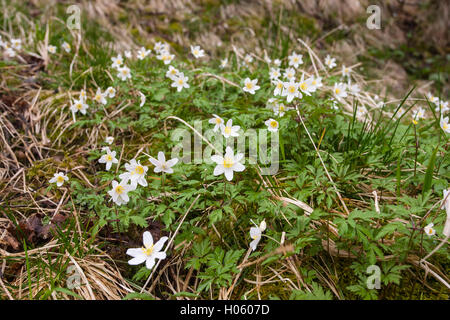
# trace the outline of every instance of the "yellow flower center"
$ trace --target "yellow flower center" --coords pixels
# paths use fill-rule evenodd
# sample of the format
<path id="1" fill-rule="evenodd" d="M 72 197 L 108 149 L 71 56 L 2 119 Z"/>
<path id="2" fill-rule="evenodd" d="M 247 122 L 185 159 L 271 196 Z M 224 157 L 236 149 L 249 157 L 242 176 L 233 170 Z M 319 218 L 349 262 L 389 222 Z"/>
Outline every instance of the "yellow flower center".
<path id="1" fill-rule="evenodd" d="M 57 178 L 57 182 L 60 183 L 64 182 L 64 178 L 62 176 L 58 176 Z"/>
<path id="2" fill-rule="evenodd" d="M 116 64 L 121 65 L 122 64 L 122 60 L 118 59 L 116 60 Z"/>
<path id="3" fill-rule="evenodd" d="M 222 122 L 220 118 L 216 118 L 216 120 L 215 120 L 217 124 L 220 124 Z"/>
<path id="4" fill-rule="evenodd" d="M 443 128 L 445 130 L 447 130 L 449 126 L 448 123 L 443 123 L 442 129 Z"/>
<path id="5" fill-rule="evenodd" d="M 251 89 L 253 87 L 253 83 L 252 82 L 248 82 L 246 85 L 247 89 Z"/>
<path id="6" fill-rule="evenodd" d="M 276 121 L 272 121 L 271 120 L 270 125 L 272 128 L 275 128 L 279 125 L 278 124 Z"/>
<path id="7" fill-rule="evenodd" d="M 152 246 L 146 247 L 146 246 L 141 248 L 144 254 L 148 256 L 150 256 L 152 254 L 154 245 L 150 245 Z"/>
<path id="8" fill-rule="evenodd" d="M 306 90 L 307 88 L 306 82 L 305 84 L 303 81 L 303 84 L 302 82 L 300 86 L 302 90 Z"/>
<path id="9" fill-rule="evenodd" d="M 294 86 L 290 86 L 289 88 L 289 92 L 291 93 L 295 93 L 296 89 Z"/>
<path id="10" fill-rule="evenodd" d="M 113 161 L 112 160 L 112 156 L 108 154 L 106 157 L 107 162 Z"/>
<path id="11" fill-rule="evenodd" d="M 198 50 L 194 50 L 194 55 L 198 55 L 199 53 L 199 51 Z"/>
<path id="12" fill-rule="evenodd" d="M 144 168 L 141 166 L 137 166 L 135 170 L 137 174 L 142 175 L 144 172 Z"/>
<path id="13" fill-rule="evenodd" d="M 412 120 L 413 124 L 417 125 L 418 123 L 418 121 L 417 121 L 414 119 Z"/>
<path id="14" fill-rule="evenodd" d="M 229 157 L 225 157 L 223 162 L 223 166 L 226 168 L 230 168 L 232 167 L 234 163 L 233 159 Z"/>
<path id="15" fill-rule="evenodd" d="M 335 91 L 336 94 L 339 94 L 340 93 L 340 89 L 338 88 L 336 88 Z"/>
<path id="16" fill-rule="evenodd" d="M 280 81 L 278 84 L 277 82 L 277 88 L 280 89 L 281 89 L 283 85 Z"/>
<path id="17" fill-rule="evenodd" d="M 76 106 L 77 109 L 80 110 L 82 109 L 82 104 L 81 103 L 77 103 Z"/>
<path id="18" fill-rule="evenodd" d="M 121 194 L 124 192 L 124 187 L 120 185 L 118 185 L 115 189 L 116 193 L 120 195 Z"/>
<path id="19" fill-rule="evenodd" d="M 183 85 L 184 82 L 183 79 L 179 79 L 178 81 L 179 85 Z"/>
<path id="20" fill-rule="evenodd" d="M 227 134 L 231 134 L 231 127 L 227 126 L 226 126 L 224 130 L 225 133 Z"/>
<path id="21" fill-rule="evenodd" d="M 284 105 L 280 105 L 279 107 L 279 111 L 284 111 L 285 109 Z"/>

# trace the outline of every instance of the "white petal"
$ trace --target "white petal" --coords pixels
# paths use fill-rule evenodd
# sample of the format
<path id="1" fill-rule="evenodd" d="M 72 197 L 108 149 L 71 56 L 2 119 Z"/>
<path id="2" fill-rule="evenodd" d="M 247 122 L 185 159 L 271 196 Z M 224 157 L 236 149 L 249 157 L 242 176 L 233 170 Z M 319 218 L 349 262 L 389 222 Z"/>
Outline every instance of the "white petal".
<path id="1" fill-rule="evenodd" d="M 155 259 L 152 257 L 148 257 L 150 258 L 147 258 L 146 262 L 146 266 L 148 269 L 152 269 L 155 264 Z"/>
<path id="2" fill-rule="evenodd" d="M 129 263 L 127 264 L 133 265 L 137 265 L 143 263 L 147 259 L 145 255 L 142 255 L 135 257 L 127 262 Z"/>
<path id="3" fill-rule="evenodd" d="M 177 161 L 180 159 L 176 158 L 174 158 L 169 160 L 166 162 L 166 165 L 169 167 L 175 166 L 174 165 L 179 162 Z"/>
<path id="4" fill-rule="evenodd" d="M 235 163 L 234 164 L 232 168 L 234 170 L 232 171 L 241 172 L 245 170 L 245 166 L 239 162 L 237 162 Z"/>
<path id="5" fill-rule="evenodd" d="M 141 255 L 143 255 L 142 249 L 140 248 L 131 248 L 126 251 L 126 254 L 131 256 L 133 257 L 137 257 Z"/>
<path id="6" fill-rule="evenodd" d="M 143 235 L 143 242 L 146 247 L 149 247 L 153 245 L 153 238 L 150 232 L 149 231 L 145 231 Z"/>
<path id="7" fill-rule="evenodd" d="M 218 155 L 213 155 L 212 157 L 211 155 L 211 160 L 216 163 L 219 164 L 223 164 L 224 159 L 223 158 L 222 156 Z"/>
<path id="8" fill-rule="evenodd" d="M 149 161 L 155 166 L 160 166 L 161 164 L 159 161 L 152 157 L 149 157 Z"/>
<path id="9" fill-rule="evenodd" d="M 167 256 L 165 252 L 157 252 L 152 256 L 155 258 L 162 260 L 164 260 L 166 257 Z"/>
<path id="10" fill-rule="evenodd" d="M 233 170 L 230 168 L 225 168 L 224 170 L 225 176 L 228 181 L 231 181 L 233 178 Z"/>
<path id="11" fill-rule="evenodd" d="M 164 236 L 165 237 L 161 237 L 159 241 L 156 244 L 155 242 L 154 248 L 153 248 L 155 252 L 157 252 L 161 251 L 161 250 L 164 245 L 164 244 L 168 239 L 168 237 Z"/>
<path id="12" fill-rule="evenodd" d="M 224 169 L 223 165 L 218 164 L 215 168 L 213 174 L 215 176 L 216 176 L 220 175 L 224 173 Z"/>

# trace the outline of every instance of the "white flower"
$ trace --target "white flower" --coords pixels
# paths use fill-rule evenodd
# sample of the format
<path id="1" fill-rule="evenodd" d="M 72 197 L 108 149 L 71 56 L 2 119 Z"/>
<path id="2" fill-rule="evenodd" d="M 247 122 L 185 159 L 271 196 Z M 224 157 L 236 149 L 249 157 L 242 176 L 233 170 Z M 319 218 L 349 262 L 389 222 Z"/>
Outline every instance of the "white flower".
<path id="1" fill-rule="evenodd" d="M 240 130 L 240 126 L 237 125 L 235 126 L 232 125 L 232 119 L 229 119 L 226 124 L 225 126 L 222 122 L 222 124 L 220 124 L 220 129 L 222 134 L 225 138 L 234 137 L 238 137 L 239 135 L 238 131 Z"/>
<path id="2" fill-rule="evenodd" d="M 134 258 L 130 260 L 129 259 L 128 264 L 133 265 L 137 265 L 145 262 L 147 269 L 151 269 L 154 267 L 156 259 L 162 260 L 166 258 L 166 252 L 161 251 L 164 244 L 168 239 L 168 237 L 162 237 L 157 243 L 153 244 L 153 239 L 151 234 L 149 231 L 145 231 L 143 235 L 143 242 L 144 246 L 140 248 L 131 248 L 127 250 L 126 254 Z"/>
<path id="3" fill-rule="evenodd" d="M 277 132 L 279 127 L 279 123 L 275 120 L 271 118 L 270 119 L 265 121 L 265 125 L 268 127 L 268 131 L 273 132 Z"/>
<path id="4" fill-rule="evenodd" d="M 435 235 L 436 232 L 434 228 L 433 229 L 434 224 L 432 223 L 428 224 L 428 225 L 424 227 L 424 232 L 430 237 L 434 235 Z"/>
<path id="5" fill-rule="evenodd" d="M 397 113 L 397 117 L 399 118 L 405 113 L 405 109 L 402 107 L 401 106 Z"/>
<path id="6" fill-rule="evenodd" d="M 67 176 L 62 172 L 58 172 L 60 173 L 55 173 L 53 177 L 48 181 L 51 183 L 56 183 L 58 187 L 60 187 L 62 186 L 64 182 L 69 180 Z"/>
<path id="7" fill-rule="evenodd" d="M 244 84 L 243 91 L 248 92 L 251 94 L 255 94 L 255 91 L 259 89 L 261 87 L 257 85 L 258 79 L 251 80 L 250 78 L 246 78 L 244 81 Z"/>
<path id="8" fill-rule="evenodd" d="M 367 111 L 368 110 L 364 107 L 366 106 L 359 106 L 356 111 L 356 117 L 358 118 L 362 118 L 366 115 Z"/>
<path id="9" fill-rule="evenodd" d="M 161 42 L 157 42 L 156 44 L 155 42 L 154 49 L 155 51 L 159 53 L 166 48 L 166 44 L 165 44 Z"/>
<path id="10" fill-rule="evenodd" d="M 221 61 L 220 67 L 222 68 L 222 69 L 226 67 L 228 63 L 228 59 L 226 58 L 222 60 Z"/>
<path id="11" fill-rule="evenodd" d="M 351 69 L 350 68 L 345 66 L 346 65 L 343 65 L 342 70 L 342 76 L 345 77 L 347 76 L 348 77 L 351 71 Z"/>
<path id="12" fill-rule="evenodd" d="M 436 104 L 435 112 L 437 112 L 443 114 L 449 110 L 450 110 L 450 108 L 448 106 L 448 102 L 442 100 L 438 100 L 435 104 Z"/>
<path id="13" fill-rule="evenodd" d="M 11 48 L 9 47 L 7 48 L 6 49 L 4 53 L 7 55 L 5 56 L 7 56 L 11 58 L 12 58 L 16 56 L 16 52 Z"/>
<path id="14" fill-rule="evenodd" d="M 311 92 L 316 90 L 315 89 L 313 85 L 312 84 L 312 83 L 314 79 L 311 77 L 305 80 L 304 79 L 304 72 L 298 85 L 300 90 L 307 95 L 311 95 Z"/>
<path id="15" fill-rule="evenodd" d="M 82 89 L 81 89 L 79 97 L 79 100 L 84 101 L 86 101 L 87 95 L 86 90 Z"/>
<path id="16" fill-rule="evenodd" d="M 113 163 L 118 163 L 118 161 L 116 158 L 116 151 L 111 151 L 109 148 L 104 151 L 108 152 L 106 154 L 101 156 L 98 162 L 101 163 L 106 163 L 106 171 L 109 171 Z"/>
<path id="17" fill-rule="evenodd" d="M 288 57 L 289 61 L 289 66 L 293 66 L 295 68 L 299 68 L 297 67 L 301 64 L 303 64 L 302 56 L 301 54 L 297 54 L 294 52 Z"/>
<path id="18" fill-rule="evenodd" d="M 106 94 L 102 93 L 102 92 L 101 88 L 97 88 L 96 94 L 95 95 L 93 99 L 95 101 L 100 104 L 106 105 L 107 103 L 106 99 L 105 98 Z"/>
<path id="19" fill-rule="evenodd" d="M 281 76 L 280 69 L 278 68 L 271 68 L 270 71 L 269 75 L 271 80 L 275 80 L 279 78 Z"/>
<path id="20" fill-rule="evenodd" d="M 233 173 L 234 171 L 238 172 L 242 172 L 245 168 L 245 166 L 239 162 L 243 159 L 244 155 L 243 153 L 238 153 L 235 157 L 231 147 L 227 146 L 224 158 L 219 155 L 213 155 L 210 159 L 217 164 L 213 172 L 214 176 L 224 174 L 226 179 L 230 182 L 233 178 Z"/>
<path id="21" fill-rule="evenodd" d="M 52 54 L 55 54 L 57 49 L 56 46 L 50 45 L 48 47 L 48 52 Z"/>
<path id="22" fill-rule="evenodd" d="M 157 57 L 158 60 L 162 60 L 166 65 L 172 63 L 170 62 L 174 59 L 174 55 L 170 54 L 171 53 L 167 50 L 162 50 L 158 56 Z"/>
<path id="23" fill-rule="evenodd" d="M 264 232 L 266 228 L 266 224 L 264 220 L 260 223 L 260 226 L 252 227 L 250 229 L 250 236 L 253 240 L 249 245 L 253 252 L 256 248 L 261 238 L 262 234 L 262 232 Z"/>
<path id="24" fill-rule="evenodd" d="M 109 136 L 105 138 L 105 142 L 109 144 L 110 145 L 113 143 L 114 139 L 114 138 L 115 137 Z"/>
<path id="25" fill-rule="evenodd" d="M 253 57 L 251 55 L 247 54 L 244 58 L 244 64 L 246 65 L 250 64 L 253 60 Z"/>
<path id="26" fill-rule="evenodd" d="M 282 117 L 285 113 L 285 111 L 287 111 L 291 109 L 291 108 L 286 107 L 283 103 L 279 102 L 275 104 L 273 108 L 274 114 L 279 116 Z"/>
<path id="27" fill-rule="evenodd" d="M 281 64 L 281 60 L 279 59 L 275 59 L 273 62 L 275 66 L 279 67 Z"/>
<path id="28" fill-rule="evenodd" d="M 71 51 L 71 47 L 67 42 L 63 42 L 62 47 L 67 53 L 70 53 Z"/>
<path id="29" fill-rule="evenodd" d="M 108 87 L 105 92 L 105 95 L 110 98 L 114 98 L 116 93 L 116 89 L 112 87 Z"/>
<path id="30" fill-rule="evenodd" d="M 329 67 L 327 68 L 331 69 L 336 66 L 336 61 L 335 63 L 336 59 L 335 58 L 331 58 L 330 55 L 326 55 L 328 56 L 325 59 L 325 64 Z"/>
<path id="31" fill-rule="evenodd" d="M 123 81 L 125 81 L 127 79 L 131 79 L 131 75 L 130 70 L 128 67 L 124 66 L 125 67 L 119 67 L 118 70 L 118 77 Z"/>
<path id="32" fill-rule="evenodd" d="M 289 81 L 291 82 L 286 82 L 284 83 L 284 87 L 281 95 L 284 96 L 286 96 L 287 100 L 288 104 L 289 103 L 295 98 L 302 98 L 302 95 L 300 91 L 298 90 L 299 86 L 295 81 Z"/>
<path id="33" fill-rule="evenodd" d="M 224 122 L 222 118 L 215 114 L 213 114 L 214 118 L 209 119 L 209 121 L 208 122 L 215 125 L 213 131 L 216 132 L 220 129 L 221 126 Z"/>
<path id="34" fill-rule="evenodd" d="M 22 46 L 22 40 L 18 39 L 11 39 L 11 45 L 13 49 L 17 50 L 21 50 Z"/>
<path id="35" fill-rule="evenodd" d="M 284 73 L 283 76 L 290 81 L 294 80 L 295 76 L 295 70 L 292 68 L 287 68 Z"/>
<path id="36" fill-rule="evenodd" d="M 341 99 L 347 97 L 346 86 L 346 84 L 342 83 L 335 83 L 334 86 L 333 91 L 334 95 L 337 100 L 341 101 Z"/>
<path id="37" fill-rule="evenodd" d="M 274 92 L 273 94 L 274 96 L 281 95 L 283 91 L 284 86 L 284 82 L 278 79 L 273 82 L 273 83 L 275 86 Z"/>
<path id="38" fill-rule="evenodd" d="M 72 103 L 70 108 L 73 113 L 80 112 L 83 114 L 86 114 L 86 110 L 87 110 L 89 106 L 82 100 L 81 99 L 79 100 L 74 99 L 73 103 Z"/>
<path id="39" fill-rule="evenodd" d="M 132 52 L 129 50 L 125 50 L 124 52 L 124 56 L 128 59 L 132 57 Z"/>
<path id="40" fill-rule="evenodd" d="M 169 173 L 173 173 L 173 169 L 171 167 L 175 165 L 178 161 L 177 157 L 167 161 L 166 162 L 164 153 L 160 151 L 159 153 L 158 151 L 158 160 L 152 157 L 149 157 L 149 161 L 155 166 L 154 171 L 156 173 L 162 172 Z"/>
<path id="41" fill-rule="evenodd" d="M 195 58 L 200 58 L 205 56 L 204 50 L 199 47 L 201 46 L 192 46 L 191 44 L 190 49 L 191 47 L 191 52 Z"/>
<path id="42" fill-rule="evenodd" d="M 149 167 L 141 165 L 140 161 L 136 161 L 135 159 L 132 159 L 129 164 L 125 164 L 125 169 L 126 167 L 127 172 L 120 174 L 119 177 L 123 180 L 130 180 L 131 185 L 134 189 L 137 185 L 138 184 L 144 187 L 147 186 L 147 182 L 145 178 L 147 172 Z"/>
<path id="43" fill-rule="evenodd" d="M 449 117 L 444 117 L 446 118 L 441 117 L 440 120 L 440 126 L 444 132 L 449 133 L 450 133 Z"/>
<path id="44" fill-rule="evenodd" d="M 151 50 L 146 50 L 146 48 L 145 47 L 141 47 L 137 52 L 137 58 L 140 60 L 142 60 L 147 57 L 147 55 L 151 53 Z"/>
<path id="45" fill-rule="evenodd" d="M 421 107 L 417 108 L 419 109 L 414 110 L 412 116 L 414 125 L 415 124 L 417 124 L 419 119 L 425 118 L 425 110 Z"/>
<path id="46" fill-rule="evenodd" d="M 349 88 L 350 93 L 352 93 L 354 95 L 358 94 L 360 92 L 360 88 L 359 88 L 358 84 L 354 84 L 352 85 L 349 79 L 347 86 L 348 90 Z"/>
<path id="47" fill-rule="evenodd" d="M 187 84 L 188 78 L 189 77 L 184 76 L 184 74 L 183 73 L 179 73 L 175 78 L 174 76 L 173 82 L 171 85 L 172 87 L 176 87 L 177 88 L 177 92 L 179 92 L 184 88 L 188 88 L 190 87 L 188 83 Z"/>
<path id="48" fill-rule="evenodd" d="M 169 68 L 167 72 L 166 73 L 166 77 L 167 77 L 172 80 L 175 81 L 175 78 L 178 76 L 179 72 L 177 69 L 172 66 L 169 66 Z"/>
<path id="49" fill-rule="evenodd" d="M 146 96 L 141 92 L 139 90 L 138 93 L 140 96 L 140 107 L 141 107 L 145 104 L 146 100 Z"/>
<path id="50" fill-rule="evenodd" d="M 429 91 L 426 95 L 427 99 L 431 102 L 436 104 L 437 102 L 438 104 L 439 98 L 435 96 L 430 92 Z"/>
<path id="51" fill-rule="evenodd" d="M 119 184 L 117 181 L 113 180 L 112 183 L 112 189 L 108 191 L 108 193 L 112 198 L 113 202 L 115 202 L 119 206 L 128 202 L 129 200 L 128 192 L 132 191 L 133 188 L 130 185 L 126 184 L 126 180 L 122 180 Z"/>
<path id="52" fill-rule="evenodd" d="M 112 57 L 111 60 L 113 61 L 112 68 L 118 69 L 122 66 L 123 62 L 123 59 L 121 54 L 120 54 L 116 57 Z"/>

